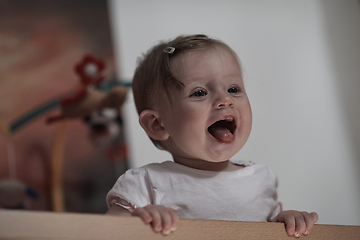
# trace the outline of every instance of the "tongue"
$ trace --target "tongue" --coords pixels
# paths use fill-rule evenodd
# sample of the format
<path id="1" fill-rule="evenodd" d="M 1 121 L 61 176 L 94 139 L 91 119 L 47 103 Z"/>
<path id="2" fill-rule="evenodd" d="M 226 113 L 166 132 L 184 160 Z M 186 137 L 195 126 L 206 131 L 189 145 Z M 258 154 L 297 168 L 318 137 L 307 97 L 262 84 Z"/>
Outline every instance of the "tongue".
<path id="1" fill-rule="evenodd" d="M 224 142 L 230 142 L 232 141 L 234 137 L 232 133 L 231 133 L 229 129 L 222 127 L 213 127 L 209 128 L 210 135 L 211 134 L 216 138 Z"/>

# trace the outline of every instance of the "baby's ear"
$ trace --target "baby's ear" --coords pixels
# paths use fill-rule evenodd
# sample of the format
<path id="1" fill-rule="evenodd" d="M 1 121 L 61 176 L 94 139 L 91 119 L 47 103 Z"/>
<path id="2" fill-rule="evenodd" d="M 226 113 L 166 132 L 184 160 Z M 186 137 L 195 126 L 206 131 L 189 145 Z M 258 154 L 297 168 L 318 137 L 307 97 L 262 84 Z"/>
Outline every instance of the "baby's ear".
<path id="1" fill-rule="evenodd" d="M 139 118 L 139 122 L 141 126 L 146 132 L 148 136 L 155 140 L 164 140 L 168 139 L 169 135 L 167 131 L 162 124 L 158 112 L 154 110 L 145 110 L 140 114 Z"/>

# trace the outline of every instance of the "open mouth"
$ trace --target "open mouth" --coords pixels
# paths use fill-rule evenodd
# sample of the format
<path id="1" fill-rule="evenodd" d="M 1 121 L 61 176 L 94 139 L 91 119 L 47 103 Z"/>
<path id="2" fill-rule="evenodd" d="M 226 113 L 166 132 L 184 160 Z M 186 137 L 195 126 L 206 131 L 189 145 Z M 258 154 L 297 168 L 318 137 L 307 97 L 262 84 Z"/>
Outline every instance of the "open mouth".
<path id="1" fill-rule="evenodd" d="M 236 125 L 233 117 L 226 117 L 214 123 L 208 127 L 208 132 L 214 137 L 220 141 L 225 143 L 229 143 L 233 141 L 234 139 L 234 134 L 236 127 Z"/>

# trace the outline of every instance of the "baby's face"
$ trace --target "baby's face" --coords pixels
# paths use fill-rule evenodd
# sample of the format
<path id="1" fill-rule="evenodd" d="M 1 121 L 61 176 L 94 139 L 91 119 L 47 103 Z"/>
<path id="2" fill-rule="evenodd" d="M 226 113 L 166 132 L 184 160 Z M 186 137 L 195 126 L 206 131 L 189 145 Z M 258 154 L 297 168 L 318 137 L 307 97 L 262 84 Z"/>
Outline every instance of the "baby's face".
<path id="1" fill-rule="evenodd" d="M 184 161 L 191 166 L 191 161 L 197 160 L 201 160 L 209 162 L 221 162 L 229 159 L 242 148 L 249 136 L 252 122 L 252 115 L 249 101 L 245 91 L 238 62 L 230 52 L 219 47 L 211 49 L 187 52 L 183 55 L 177 57 L 171 65 L 171 70 L 175 77 L 184 84 L 183 90 L 179 91 L 173 90 L 170 95 L 171 103 L 163 101 L 159 108 L 160 117 L 165 128 L 169 134 L 169 138 L 164 142 L 164 146 L 173 156 L 175 162 L 184 163 Z"/>

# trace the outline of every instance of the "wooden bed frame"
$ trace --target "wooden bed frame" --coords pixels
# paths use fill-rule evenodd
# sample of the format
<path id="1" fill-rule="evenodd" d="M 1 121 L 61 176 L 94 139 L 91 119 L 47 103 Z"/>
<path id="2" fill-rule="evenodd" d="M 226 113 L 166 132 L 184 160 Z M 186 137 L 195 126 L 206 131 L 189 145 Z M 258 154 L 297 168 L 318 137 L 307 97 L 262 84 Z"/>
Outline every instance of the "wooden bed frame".
<path id="1" fill-rule="evenodd" d="M 196 239 L 194 240 L 224 239 L 228 240 L 237 239 L 255 240 L 268 239 L 280 240 L 285 239 L 295 239 L 286 235 L 284 225 L 280 223 L 241 222 L 233 221 L 203 220 L 191 220 L 181 219 L 177 230 L 168 236 L 164 236 L 158 233 L 154 233 L 148 225 L 143 224 L 139 218 L 133 217 L 125 217 L 90 214 L 61 213 L 9 210 L 0 210 L 0 239 L 13 240 L 66 240 L 80 239 L 93 240 L 107 240 L 118 239 L 125 240 L 129 239 L 140 240 L 144 239 L 153 240 L 159 239 L 174 240 L 180 239 L 185 240 Z M 305 239 L 309 240 L 313 239 L 360 240 L 360 226 L 334 225 L 328 225 L 316 224 L 313 228 L 309 235 L 300 237 L 300 239 Z"/>

